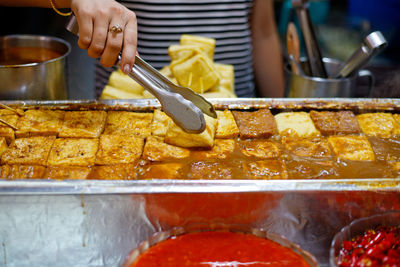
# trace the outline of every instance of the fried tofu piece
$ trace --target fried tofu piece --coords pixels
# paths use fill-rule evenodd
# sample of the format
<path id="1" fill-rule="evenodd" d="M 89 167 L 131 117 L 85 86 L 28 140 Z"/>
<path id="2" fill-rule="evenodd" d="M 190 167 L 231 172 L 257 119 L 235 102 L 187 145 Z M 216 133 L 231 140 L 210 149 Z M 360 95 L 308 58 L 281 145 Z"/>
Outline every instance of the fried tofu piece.
<path id="1" fill-rule="evenodd" d="M 78 138 L 98 138 L 104 129 L 107 113 L 104 111 L 70 111 L 65 113 L 64 121 L 61 129 L 59 133 L 59 137 L 63 137 Z"/>
<path id="2" fill-rule="evenodd" d="M 361 128 L 362 132 L 370 136 L 375 136 L 383 138 L 387 138 L 400 135 L 400 124 L 396 121 L 391 113 L 366 113 L 364 114 L 357 115 L 357 119 Z"/>
<path id="3" fill-rule="evenodd" d="M 97 152 L 96 157 L 95 164 L 100 165 L 107 165 L 128 163 L 132 163 L 138 160 L 142 154 L 143 150 L 144 143 L 144 139 L 136 136 L 129 136 L 107 135 L 101 135 L 99 142 L 99 148 Z"/>
<path id="4" fill-rule="evenodd" d="M 391 162 L 395 162 L 399 161 L 400 163 L 400 144 L 397 140 L 378 138 L 380 137 L 375 137 L 369 136 L 368 139 L 375 154 L 376 160 L 381 161 Z"/>
<path id="5" fill-rule="evenodd" d="M 137 165 L 135 164 L 118 164 L 114 165 L 108 165 L 96 166 L 92 167 L 92 171 L 89 175 L 88 179 L 105 180 L 133 180 L 137 178 Z"/>
<path id="6" fill-rule="evenodd" d="M 98 139 L 87 139 L 81 138 L 77 139 L 73 138 L 60 138 L 55 141 L 50 153 L 48 160 L 48 165 L 78 166 L 90 166 L 95 163 L 96 153 L 98 149 Z"/>
<path id="7" fill-rule="evenodd" d="M 139 178 L 140 179 L 179 179 L 183 178 L 183 164 L 177 163 L 162 163 L 158 164 L 153 164 L 144 166 L 140 171 Z"/>
<path id="8" fill-rule="evenodd" d="M 357 134 L 361 132 L 358 122 L 356 117 L 352 111 L 339 111 L 335 112 L 331 111 L 317 111 L 310 111 L 310 115 L 317 129 L 324 135 L 349 134 Z"/>
<path id="9" fill-rule="evenodd" d="M 337 178 L 338 176 L 337 167 L 333 161 L 308 161 L 298 160 L 296 161 L 290 161 L 286 163 L 288 174 L 290 179 L 318 179 Z"/>
<path id="10" fill-rule="evenodd" d="M 234 118 L 230 110 L 225 110 L 223 111 L 216 111 L 218 119 L 217 128 L 215 138 L 227 138 L 225 139 L 233 138 L 237 137 L 239 134 L 239 129 Z"/>
<path id="11" fill-rule="evenodd" d="M 204 53 L 200 48 L 199 45 L 170 45 L 168 49 L 168 53 L 172 61 L 180 60 L 184 60 L 195 55 L 199 54 Z"/>
<path id="12" fill-rule="evenodd" d="M 194 162 L 191 164 L 188 176 L 189 179 L 207 179 L 211 180 L 224 179 L 232 179 L 233 177 L 233 173 L 232 169 L 224 164 L 222 164 L 218 162 L 208 162 L 200 161 L 198 162 Z"/>
<path id="13" fill-rule="evenodd" d="M 280 160 L 263 160 L 259 161 L 249 162 L 243 164 L 243 169 L 248 178 L 253 179 L 288 179 L 288 174 L 286 168 L 286 166 L 284 162 Z"/>
<path id="14" fill-rule="evenodd" d="M 217 120 L 209 116 L 205 115 L 206 125 L 206 129 L 202 133 L 196 134 L 187 133 L 177 125 L 173 122 L 169 123 L 166 135 L 164 141 L 169 144 L 178 146 L 183 147 L 200 147 L 211 148 L 214 143 L 214 138 L 217 126 Z"/>
<path id="15" fill-rule="evenodd" d="M 194 35 L 182 34 L 180 40 L 180 44 L 183 45 L 192 45 L 197 47 L 207 55 L 209 59 L 213 59 L 214 52 L 216 41 L 216 39 L 199 36 Z"/>
<path id="16" fill-rule="evenodd" d="M 0 119 L 1 119 L 10 124 L 16 127 L 17 127 L 18 115 L 12 111 L 5 109 L 0 109 Z M 8 126 L 2 123 L 0 123 L 0 137 L 5 137 L 8 145 L 9 144 L 15 139 L 15 137 L 14 130 Z M 23 110 L 18 109 L 19 113 L 23 114 Z"/>
<path id="17" fill-rule="evenodd" d="M 57 136 L 62 126 L 65 111 L 55 110 L 28 110 L 24 112 L 24 116 L 20 117 L 17 123 L 17 127 L 18 129 L 15 134 L 17 138 L 23 137 L 34 136 L 46 136 L 53 135 Z"/>
<path id="18" fill-rule="evenodd" d="M 277 125 L 278 130 L 280 135 L 291 136 L 295 136 L 301 138 L 316 136 L 320 136 L 320 133 L 315 127 L 309 113 L 305 112 L 283 112 L 276 115 L 275 114 L 275 118 Z"/>
<path id="19" fill-rule="evenodd" d="M 88 178 L 90 171 L 91 173 L 91 168 L 89 167 L 73 166 L 49 166 L 46 171 L 45 175 L 44 176 L 45 179 L 76 179 L 83 180 Z"/>
<path id="20" fill-rule="evenodd" d="M 10 168 L 9 177 L 7 178 L 12 179 L 43 179 L 45 172 L 46 168 L 44 166 L 32 165 L 12 165 Z"/>
<path id="21" fill-rule="evenodd" d="M 264 159 L 275 158 L 279 157 L 281 155 L 281 151 L 277 144 L 271 141 L 263 140 L 245 140 L 243 141 L 239 141 L 239 145 L 241 150 L 243 154 L 249 157 L 255 157 Z"/>
<path id="22" fill-rule="evenodd" d="M 109 111 L 108 114 L 104 131 L 104 134 L 119 135 L 135 135 L 140 137 L 145 138 L 151 134 L 151 130 L 150 125 L 152 121 L 153 117 L 153 113 L 128 112 L 124 111 Z"/>
<path id="23" fill-rule="evenodd" d="M 215 68 L 219 74 L 220 78 L 219 85 L 229 90 L 230 92 L 234 92 L 234 66 L 232 65 L 218 63 L 214 63 L 214 66 Z"/>
<path id="24" fill-rule="evenodd" d="M 2 156 L 2 163 L 13 165 L 13 164 L 18 165 L 46 165 L 47 160 L 49 153 L 56 138 L 55 136 L 34 136 L 36 137 L 19 138 L 14 140 L 14 141 L 10 146 L 8 150 L 6 150 Z"/>
<path id="25" fill-rule="evenodd" d="M 9 177 L 9 175 L 11 167 L 8 165 L 1 165 L 0 168 L 0 179 L 5 179 Z"/>
<path id="26" fill-rule="evenodd" d="M 169 124 L 172 120 L 167 114 L 160 110 L 156 109 L 154 112 L 153 120 L 151 124 L 151 131 L 152 135 L 163 137 L 166 135 L 167 129 Z"/>
<path id="27" fill-rule="evenodd" d="M 214 144 L 214 145 L 211 149 L 207 150 L 192 151 L 192 157 L 198 159 L 225 159 L 230 156 L 228 155 L 233 152 L 235 148 L 235 141 L 231 139 L 215 139 Z"/>
<path id="28" fill-rule="evenodd" d="M 251 112 L 245 111 L 232 111 L 234 117 L 239 128 L 240 136 L 242 138 L 268 138 L 273 135 L 277 133 L 277 128 L 276 123 L 273 116 L 270 111 L 271 110 L 265 109 L 259 109 L 261 110 Z"/>
<path id="29" fill-rule="evenodd" d="M 331 157 L 332 155 L 329 145 L 326 139 L 320 137 L 316 137 L 300 139 L 291 137 L 284 136 L 282 139 L 282 143 L 287 151 L 295 155 L 301 157 L 305 157 L 322 158 Z"/>
<path id="30" fill-rule="evenodd" d="M 154 161 L 163 161 L 171 159 L 180 159 L 189 157 L 190 154 L 190 150 L 165 143 L 162 137 L 150 136 L 146 139 L 146 143 L 143 152 L 142 158 L 147 160 Z"/>
<path id="31" fill-rule="evenodd" d="M 365 136 L 328 136 L 328 141 L 337 157 L 341 159 L 347 160 L 360 161 L 375 161 L 375 155 L 373 151 L 369 141 Z"/>
<path id="32" fill-rule="evenodd" d="M 194 56 L 184 60 L 179 60 L 171 62 L 171 69 L 175 78 L 178 80 L 179 85 L 190 88 L 197 93 L 203 93 L 214 86 L 219 82 L 219 75 L 215 69 L 213 65 L 212 61 L 202 54 L 198 54 Z"/>
<path id="33" fill-rule="evenodd" d="M 0 137 L 0 157 L 8 148 L 7 144 L 6 139 L 5 137 Z"/>

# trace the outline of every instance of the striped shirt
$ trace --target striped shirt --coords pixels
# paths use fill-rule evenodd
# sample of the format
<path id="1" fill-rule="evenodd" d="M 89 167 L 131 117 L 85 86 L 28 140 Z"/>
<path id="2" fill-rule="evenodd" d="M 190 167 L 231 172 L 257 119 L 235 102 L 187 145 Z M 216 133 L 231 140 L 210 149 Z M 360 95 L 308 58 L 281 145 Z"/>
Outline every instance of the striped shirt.
<path id="1" fill-rule="evenodd" d="M 158 69 L 170 64 L 170 58 L 168 54 L 168 47 L 173 44 L 178 44 L 182 34 L 192 34 L 216 39 L 216 45 L 214 57 L 214 61 L 220 63 L 233 64 L 235 73 L 235 92 L 240 97 L 254 97 L 255 95 L 252 59 L 251 35 L 249 18 L 251 14 L 252 0 L 156 0 L 121 0 L 120 2 L 130 9 L 134 11 L 137 17 L 138 29 L 138 51 L 141 57 L 153 66 Z M 96 89 L 102 90 L 112 69 L 103 68 L 97 61 L 96 76 Z"/>

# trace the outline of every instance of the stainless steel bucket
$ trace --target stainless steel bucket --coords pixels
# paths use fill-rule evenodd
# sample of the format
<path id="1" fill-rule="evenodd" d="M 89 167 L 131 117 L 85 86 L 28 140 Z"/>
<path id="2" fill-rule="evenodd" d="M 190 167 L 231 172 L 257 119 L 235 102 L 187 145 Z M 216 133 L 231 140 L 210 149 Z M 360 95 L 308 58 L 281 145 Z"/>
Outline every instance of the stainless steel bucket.
<path id="1" fill-rule="evenodd" d="M 0 65 L 0 99 L 5 100 L 23 100 L 27 99 L 38 100 L 50 100 L 67 99 L 68 93 L 66 67 L 66 58 L 70 52 L 71 48 L 69 43 L 59 38 L 47 36 L 29 35 L 9 35 L 0 38 L 0 49 L 19 48 L 38 48 L 49 49 L 57 53 L 59 56 L 40 62 L 14 64 Z"/>
<path id="2" fill-rule="evenodd" d="M 361 70 L 355 75 L 347 78 L 335 79 L 329 79 L 317 77 L 303 76 L 295 74 L 291 71 L 290 64 L 285 64 L 285 71 L 286 77 L 285 96 L 288 97 L 302 98 L 317 97 L 355 97 L 357 79 L 364 77 L 368 78 L 369 81 L 368 86 L 368 92 L 366 97 L 372 97 L 373 92 L 374 78 L 373 74 L 367 70 Z M 342 65 L 341 61 L 329 58 L 324 58 L 323 61 L 328 74 L 336 73 Z M 305 73 L 308 74 L 307 61 L 302 58 L 300 63 Z"/>

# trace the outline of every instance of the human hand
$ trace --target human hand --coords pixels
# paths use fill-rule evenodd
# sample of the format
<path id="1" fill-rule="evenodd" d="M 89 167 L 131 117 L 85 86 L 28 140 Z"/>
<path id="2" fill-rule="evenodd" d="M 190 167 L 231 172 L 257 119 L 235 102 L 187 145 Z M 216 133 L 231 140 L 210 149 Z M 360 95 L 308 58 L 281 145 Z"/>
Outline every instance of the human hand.
<path id="1" fill-rule="evenodd" d="M 106 67 L 110 67 L 114 65 L 122 49 L 121 62 L 121 68 L 124 73 L 129 73 L 134 63 L 137 46 L 137 22 L 135 13 L 113 0 L 71 0 L 71 8 L 77 19 L 79 27 L 79 39 L 78 44 L 80 48 L 88 50 L 88 55 L 93 58 L 100 58 L 100 63 Z M 111 29 L 114 26 L 120 26 L 123 32 L 112 32 Z"/>

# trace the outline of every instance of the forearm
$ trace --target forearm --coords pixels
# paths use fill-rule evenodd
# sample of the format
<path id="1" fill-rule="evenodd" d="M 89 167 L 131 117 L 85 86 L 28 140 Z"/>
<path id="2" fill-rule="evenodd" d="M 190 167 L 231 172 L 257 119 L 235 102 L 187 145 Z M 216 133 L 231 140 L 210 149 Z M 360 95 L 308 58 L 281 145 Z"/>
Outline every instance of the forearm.
<path id="1" fill-rule="evenodd" d="M 283 67 L 281 49 L 279 40 L 277 35 L 273 35 L 257 40 L 253 40 L 253 52 L 254 66 L 255 78 L 257 86 L 258 87 L 260 96 L 265 97 L 284 97 L 284 82 Z"/>
<path id="2" fill-rule="evenodd" d="M 30 7 L 46 7 L 50 9 L 51 5 L 49 0 L 0 0 L 0 5 L 8 6 L 23 7 L 23 6 Z M 56 6 L 58 8 L 70 8 L 71 4 L 71 0 L 53 0 L 53 2 Z"/>
<path id="3" fill-rule="evenodd" d="M 252 32 L 253 57 L 255 77 L 256 82 L 259 90 L 259 94 L 264 97 L 283 97 L 284 93 L 284 82 L 282 56 L 280 42 L 277 32 L 273 10 L 273 0 L 254 0 L 253 9 L 253 14 L 251 22 Z"/>

